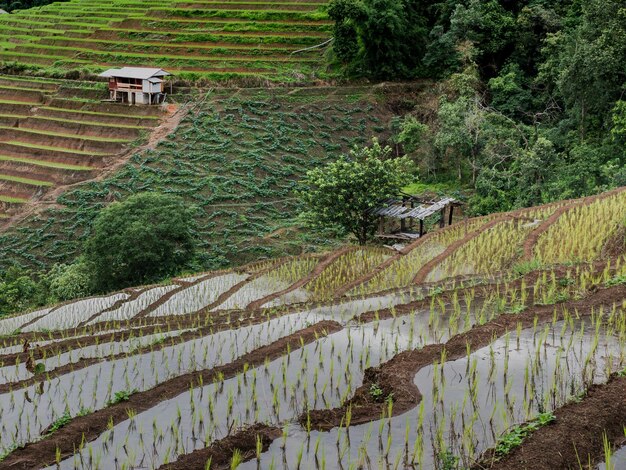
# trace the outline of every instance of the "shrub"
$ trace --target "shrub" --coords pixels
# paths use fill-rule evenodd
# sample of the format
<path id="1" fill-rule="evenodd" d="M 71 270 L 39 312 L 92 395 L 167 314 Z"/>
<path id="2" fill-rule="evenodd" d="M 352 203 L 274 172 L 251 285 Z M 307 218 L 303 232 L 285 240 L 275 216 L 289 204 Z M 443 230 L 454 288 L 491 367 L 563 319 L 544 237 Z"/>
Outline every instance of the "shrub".
<path id="1" fill-rule="evenodd" d="M 50 294 L 53 299 L 62 301 L 74 299 L 80 297 L 86 297 L 93 292 L 89 267 L 84 261 L 80 260 L 72 265 L 56 265 L 51 271 L 52 276 L 49 280 L 49 288 Z"/>
<path id="2" fill-rule="evenodd" d="M 132 196 L 122 202 L 116 202 L 105 208 L 96 217 L 92 229 L 92 234 L 85 244 L 84 253 L 96 290 L 106 291 L 160 280 L 181 270 L 193 259 L 197 245 L 194 214 L 196 208 L 189 207 L 180 197 L 156 193 L 141 193 Z"/>

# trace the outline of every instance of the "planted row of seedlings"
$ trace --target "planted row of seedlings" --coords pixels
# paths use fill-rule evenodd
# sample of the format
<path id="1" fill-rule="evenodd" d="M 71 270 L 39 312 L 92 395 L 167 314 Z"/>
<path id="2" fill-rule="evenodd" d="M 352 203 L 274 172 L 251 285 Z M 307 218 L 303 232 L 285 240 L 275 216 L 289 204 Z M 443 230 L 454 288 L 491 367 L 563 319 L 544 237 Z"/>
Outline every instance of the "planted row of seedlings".
<path id="1" fill-rule="evenodd" d="M 8 449 L 18 444 L 20 436 L 23 443 L 35 437 L 47 426 L 60 416 L 75 416 L 80 414 L 80 410 L 95 409 L 104 405 L 100 402 L 88 403 L 85 407 L 84 394 L 85 384 L 93 378 L 109 376 L 114 377 L 112 383 L 123 383 L 128 387 L 139 385 L 140 389 L 150 388 L 160 381 L 159 377 L 166 378 L 178 375 L 191 366 L 189 359 L 184 357 L 190 349 L 177 348 L 173 346 L 169 350 L 169 356 L 164 352 L 158 351 L 168 351 L 166 347 L 154 352 L 158 356 L 158 363 L 166 363 L 166 370 L 156 369 L 157 377 L 147 378 L 140 372 L 152 368 L 154 373 L 154 366 L 155 360 L 149 360 L 145 354 L 116 359 L 117 360 L 82 368 L 78 370 L 44 382 L 42 386 L 54 387 L 54 391 L 50 390 L 46 393 L 46 397 L 56 396 L 57 400 L 62 397 L 67 397 L 67 388 L 74 390 L 77 394 L 71 402 L 81 407 L 68 411 L 67 407 L 69 402 L 67 398 L 61 401 L 61 405 L 53 402 L 47 403 L 38 403 L 37 410 L 49 409 L 48 415 L 40 418 L 38 413 L 34 417 L 30 414 L 20 411 L 17 416 L 10 416 L 11 419 L 2 421 L 7 422 L 16 422 L 15 429 L 5 430 L 4 436 L 18 436 L 8 444 Z M 36 395 L 41 386 L 36 385 L 19 391 L 4 395 L 8 399 L 9 409 L 14 413 L 21 407 L 12 408 L 15 399 L 16 393 L 21 394 L 23 406 L 22 411 L 32 399 L 30 394 Z M 551 280 L 544 276 L 544 278 L 538 278 L 536 282 L 536 297 L 538 297 L 537 292 L 541 287 L 556 284 L 554 276 Z M 97 391 L 92 396 L 107 397 L 100 400 L 111 400 L 113 389 L 106 391 L 97 389 L 94 383 L 93 389 Z M 230 337 L 226 340 L 219 342 L 220 349 L 223 344 L 235 344 L 237 338 L 243 338 L 240 329 L 234 338 Z M 315 311 L 309 312 L 305 311 L 291 316 L 300 318 L 315 319 Z M 347 396 L 345 390 L 335 392 L 335 399 L 339 402 Z M 20 434 L 20 429 L 30 429 L 31 424 L 37 430 L 32 433 Z M 439 318 L 435 313 L 434 304 L 427 315 L 432 318 Z M 170 368 L 169 364 L 177 357 L 178 359 L 178 367 Z M 304 325 L 300 324 L 288 331 L 296 331 Z M 361 301 L 362 308 L 370 306 L 366 301 Z M 519 302 L 518 296 L 513 294 L 509 297 Z M 327 308 L 326 313 L 336 314 L 331 308 Z M 456 312 L 460 308 L 457 300 L 454 308 Z M 458 329 L 458 318 L 452 323 Z M 474 321 L 466 321 L 465 325 L 469 327 Z M 207 345 L 205 350 L 208 355 L 211 348 Z M 231 360 L 238 355 L 234 354 L 226 360 Z M 210 343 L 213 348 L 217 348 L 218 344 Z M 484 308 L 479 318 L 484 318 Z M 126 390 L 133 390 L 128 388 L 122 388 L 119 392 Z M 186 342 L 185 344 L 196 344 L 196 342 Z M 207 363 L 202 363 L 201 367 L 206 367 Z M 200 277 L 198 285 L 203 282 Z M 398 296 L 390 295 L 390 299 Z M 113 375 L 116 371 L 120 371 L 117 375 Z M 468 318 L 472 318 L 468 311 Z M 235 331 L 229 332 L 232 336 Z M 179 351 L 176 357 L 175 350 Z M 273 327 L 271 331 L 277 331 Z M 215 333 L 217 335 L 226 333 Z M 395 349 L 394 354 L 399 351 Z M 350 370 L 346 367 L 345 371 Z M 198 359 L 194 358 L 192 362 Z M 129 368 L 131 371 L 129 376 Z M 64 390 L 61 394 L 60 390 Z"/>
<path id="2" fill-rule="evenodd" d="M 99 410 L 115 399 L 116 394 L 149 389 L 162 382 L 190 371 L 210 368 L 231 362 L 241 355 L 282 337 L 296 332 L 315 322 L 315 315 L 292 314 L 273 318 L 269 317 L 262 323 L 219 331 L 190 341 L 177 340 L 177 336 L 157 335 L 140 349 L 136 343 L 129 345 L 121 356 L 117 354 L 109 361 L 106 355 L 97 358 L 97 353 L 113 354 L 114 346 L 102 348 L 94 347 L 91 352 L 98 360 L 74 370 L 70 368 L 61 375 L 48 377 L 45 372 L 41 371 L 41 382 L 0 394 L 0 446 L 6 450 L 36 439 L 55 421 L 65 415 L 76 416 L 83 410 Z M 57 356 L 40 363 L 49 364 L 63 359 Z"/>
<path id="3" fill-rule="evenodd" d="M 455 321 L 451 321 L 451 324 L 457 325 L 459 321 L 458 317 L 460 314 L 460 307 L 457 300 L 456 300 L 454 309 L 456 313 L 457 318 Z M 429 314 L 428 314 L 431 319 L 430 322 L 437 321 L 438 316 L 435 311 L 434 304 L 431 307 Z M 467 326 L 471 325 L 472 322 L 473 324 L 473 319 L 472 321 L 466 320 L 472 317 L 471 316 L 469 312 L 465 314 L 466 316 L 465 325 Z M 68 379 L 67 375 L 63 377 L 60 379 L 64 381 L 71 380 L 70 385 L 71 383 L 70 388 L 73 388 L 75 379 Z M 99 371 L 93 373 L 97 376 L 102 376 L 102 372 L 99 367 L 98 365 L 98 368 L 93 367 L 90 369 L 97 370 Z M 75 378 L 76 374 L 85 374 L 85 372 L 77 371 L 76 373 L 70 375 Z M 483 318 L 481 321 L 485 321 L 484 320 L 484 314 L 485 316 L 484 309 L 480 315 L 481 318 Z M 136 361 L 134 370 L 141 370 L 142 368 L 136 365 L 137 363 Z M 309 312 L 306 315 L 307 318 L 311 318 L 312 314 L 313 313 Z M 166 378 L 168 375 L 172 373 L 168 369 L 167 373 L 165 374 Z M 154 384 L 154 382 L 152 382 L 148 381 L 148 386 Z M 121 361 L 126 361 L 125 364 L 128 364 L 128 359 L 124 359 Z M 511 298 L 516 298 L 516 296 L 512 294 Z M 56 381 L 50 381 L 53 385 Z M 100 393 L 100 396 L 105 395 L 107 394 Z M 129 365 L 126 365 L 125 370 L 127 370 L 128 366 Z M 301 312 L 300 316 L 304 316 L 303 312 L 302 314 Z M 89 369 L 91 368 L 84 369 L 88 371 L 91 370 Z M 42 408 L 42 405 L 40 404 L 39 408 Z M 455 326 L 456 329 L 459 326 Z M 228 345 L 228 342 L 224 343 Z M 144 361 L 147 359 L 141 359 Z M 178 373 L 180 373 L 180 370 L 178 370 Z M 63 414 L 66 414 L 64 410 Z M 113 363 L 117 363 L 117 361 Z M 145 379 L 141 380 L 145 381 Z M 110 396 L 110 391 L 109 394 Z M 79 402 L 78 400 L 77 403 Z"/>
<path id="4" fill-rule="evenodd" d="M 623 221 L 626 217 L 626 191 L 612 192 L 610 197 L 598 197 L 586 204 L 579 205 L 561 215 L 539 238 L 534 249 L 534 256 L 543 263 L 561 263 L 571 261 L 587 261 L 597 259 L 603 255 L 602 251 L 613 238 L 618 240 L 624 236 Z M 567 244 L 561 242 L 568 239 Z"/>
<path id="5" fill-rule="evenodd" d="M 182 453 L 205 447 L 215 440 L 225 436 L 230 430 L 259 421 L 281 422 L 287 419 L 295 419 L 306 407 L 338 405 L 350 395 L 354 383 L 361 383 L 364 369 L 383 362 L 402 350 L 443 340 L 461 329 L 468 328 L 476 321 L 476 316 L 485 315 L 488 308 L 462 311 L 459 304 L 456 311 L 434 303 L 432 308 L 414 312 L 406 316 L 359 325 L 349 325 L 345 328 L 282 358 L 267 363 L 261 367 L 244 371 L 238 376 L 228 380 L 191 388 L 189 392 L 167 401 L 112 428 L 95 441 L 86 445 L 81 454 L 68 459 L 60 466 L 92 465 L 96 468 L 104 468 L 114 462 L 124 462 L 130 467 L 144 465 L 155 468 Z M 124 448 L 130 447 L 137 450 L 127 454 Z"/>
<path id="6" fill-rule="evenodd" d="M 155 467 L 169 459 L 175 458 L 173 456 L 182 452 L 191 450 L 195 448 L 202 448 L 207 443 L 201 444 L 202 439 L 198 437 L 201 433 L 199 428 L 188 431 L 196 436 L 196 437 L 187 438 L 187 441 L 181 437 L 178 438 L 174 437 L 172 443 L 171 439 L 168 444 L 164 444 L 163 451 L 156 451 L 159 455 L 154 454 L 154 449 L 145 450 L 149 453 L 138 452 L 137 454 L 131 452 L 132 455 L 126 455 L 126 451 L 123 450 L 131 447 L 115 447 L 118 449 L 116 454 L 119 460 L 122 458 L 129 463 L 135 461 L 139 461 L 152 467 Z M 350 363 L 349 368 L 347 365 L 345 369 L 339 369 L 343 374 L 345 383 L 340 386 L 338 385 L 340 388 L 328 396 L 324 395 L 321 398 L 317 396 L 317 399 L 320 403 L 326 400 L 326 404 L 320 406 L 330 407 L 335 406 L 345 400 L 349 393 L 341 389 L 346 386 L 349 391 L 351 387 L 347 387 L 347 383 L 354 383 L 349 379 L 350 375 L 347 371 L 354 371 L 359 368 L 352 363 Z M 112 446 L 108 444 L 103 444 L 103 449 L 100 454 L 97 447 L 92 447 L 91 454 L 88 448 L 85 448 L 82 454 L 82 461 L 80 457 L 76 457 L 76 463 L 68 461 L 64 465 L 72 466 L 73 465 L 83 466 L 95 462 L 106 462 L 107 457 L 112 450 Z M 241 394 L 251 393 L 246 391 L 253 379 L 251 375 L 248 376 L 249 383 L 247 382 L 248 386 L 242 385 L 246 383 L 240 376 L 239 379 L 230 382 L 233 384 L 231 389 L 224 388 L 222 398 L 225 402 L 228 410 L 228 400 L 235 400 Z M 447 332 L 442 336 L 433 339 L 434 342 L 445 341 L 445 337 L 449 336 L 451 332 L 453 334 L 459 328 L 458 324 L 460 323 L 460 313 L 458 314 L 453 314 L 452 317 L 456 316 L 456 320 L 451 318 Z M 169 415 L 172 419 L 169 423 L 170 426 L 174 425 L 174 429 L 178 429 L 177 422 L 178 411 L 173 411 L 179 409 L 174 405 L 177 403 L 179 407 L 182 407 L 180 400 L 172 400 L 168 405 L 172 410 Z M 422 325 L 426 324 L 426 317 L 431 321 L 436 323 L 441 316 L 432 307 L 431 310 L 422 313 L 421 322 L 415 322 L 415 324 L 421 323 Z M 122 442 L 129 436 L 128 439 L 132 439 L 133 434 L 136 434 L 136 429 L 145 429 L 144 426 L 133 427 L 132 423 L 133 419 L 140 417 L 144 418 L 144 414 L 141 414 L 136 417 L 131 417 L 130 421 L 120 426 L 125 430 L 124 426 L 128 426 L 132 429 L 127 433 L 125 433 Z M 404 348 L 395 346 L 396 340 L 394 339 L 394 346 L 384 346 L 384 342 L 383 340 L 381 348 L 385 349 L 387 358 L 391 357 L 401 351 Z M 278 371 L 286 369 L 291 362 L 286 363 L 284 358 L 283 360 L 276 361 L 275 370 Z M 273 390 L 271 394 L 267 391 L 263 394 L 267 400 L 275 396 L 278 386 L 274 385 L 274 388 L 272 389 L 272 380 L 269 380 L 270 384 L 269 386 L 271 391 Z M 483 309 L 483 313 L 479 315 L 478 320 L 479 323 L 483 323 L 489 319 L 484 316 L 487 315 L 491 315 L 500 310 L 496 308 L 491 309 L 492 314 L 486 313 Z M 396 331 L 391 334 L 390 338 L 398 338 L 403 334 L 406 333 L 406 326 L 401 326 L 400 331 Z M 150 420 L 154 420 L 156 416 L 161 416 L 167 413 L 160 408 L 158 413 L 147 412 L 146 416 L 151 416 Z M 376 346 L 361 339 L 361 343 L 367 343 L 365 349 L 362 351 L 374 351 L 378 349 Z M 242 403 L 237 405 L 233 404 L 232 405 L 231 411 L 236 409 L 240 411 L 241 414 L 245 414 L 244 411 L 246 409 Z M 390 319 L 389 322 L 398 322 L 395 324 L 404 325 L 408 318 L 399 318 L 397 319 Z M 292 416 L 297 415 L 297 412 L 302 412 L 302 408 L 295 406 L 293 410 L 290 412 Z M 293 399 L 289 399 L 290 403 L 301 403 L 303 399 L 297 397 Z M 294 369 L 297 370 L 301 370 L 306 369 L 308 374 L 311 374 L 310 367 L 305 368 L 300 365 Z M 200 414 L 198 414 L 195 420 L 205 423 L 210 419 L 205 416 L 204 421 L 200 418 Z M 312 389 L 310 392 L 307 388 L 307 392 L 301 391 L 303 395 L 307 394 L 310 396 L 315 396 Z M 313 402 L 313 404 L 309 404 L 308 408 L 315 408 L 315 398 L 311 398 L 309 401 Z M 344 340 L 342 344 L 355 344 L 355 342 L 349 339 Z M 338 384 L 341 383 L 341 373 L 336 379 L 327 379 L 330 380 L 336 380 Z M 331 339 L 331 344 L 326 348 L 330 348 L 331 352 L 336 348 L 333 344 Z M 279 416 L 274 418 L 278 420 L 282 419 L 280 413 L 280 408 L 278 409 Z M 234 424 L 228 424 L 227 422 L 226 429 L 231 429 Z M 161 439 L 158 431 L 159 426 L 157 423 L 156 432 L 159 437 L 159 442 Z M 304 372 L 296 373 L 296 377 L 301 376 L 305 373 Z M 242 421 L 237 424 L 243 424 L 247 421 L 242 417 Z M 313 389 L 317 390 L 319 395 L 319 387 L 314 386 Z M 356 381 L 357 385 L 361 378 L 357 376 Z M 144 433 L 143 435 L 146 442 L 150 442 L 150 439 L 146 439 Z M 107 434 L 107 439 L 110 439 L 111 432 Z M 119 430 L 118 426 L 114 426 L 113 430 Z M 473 322 L 469 322 L 466 326 L 470 327 Z M 517 298 L 517 295 L 511 295 L 511 298 Z M 417 335 L 423 338 L 425 334 L 419 334 Z M 336 338 L 337 336 L 330 335 L 329 338 Z M 224 434 L 224 430 L 221 434 L 216 434 L 216 437 Z M 254 414 L 251 409 L 247 414 Z M 274 376 L 276 377 L 280 375 L 276 372 L 275 372 Z M 345 357 L 348 354 L 341 354 L 341 357 Z M 416 332 L 412 327 L 409 331 Z M 271 408 L 268 402 L 266 408 Z M 94 460 L 84 460 L 88 457 Z M 163 439 L 168 440 L 169 438 L 163 436 Z M 219 387 L 215 384 L 212 384 L 213 387 Z M 361 365 L 361 370 L 366 367 Z M 498 301 L 493 305 L 499 305 Z M 225 417 L 226 421 L 228 421 L 229 417 Z M 138 434 L 136 438 L 141 440 Z M 196 400 L 196 398 L 189 398 L 192 400 Z M 201 428 L 208 433 L 204 427 Z M 219 431 L 210 431 L 214 433 Z M 188 419 L 193 420 L 190 416 Z M 435 332 L 437 328 L 435 324 Z M 240 402 L 232 402 L 236 404 Z M 301 378 L 298 380 L 305 380 Z M 328 389 L 329 385 L 325 387 Z M 451 325 L 457 325 L 455 326 L 449 326 Z M 358 328 L 357 331 L 361 331 Z M 325 362 L 322 359 L 321 362 Z M 259 392 L 257 395 L 261 395 Z M 287 395 L 288 398 L 291 395 Z M 232 416 L 230 413 L 228 416 Z M 114 435 L 120 435 L 118 433 Z M 205 424 L 199 425 L 204 426 Z"/>
<path id="7" fill-rule="evenodd" d="M 349 414 L 343 426 L 324 432 L 293 424 L 284 428 L 283 437 L 276 440 L 268 451 L 241 468 L 328 468 L 341 461 L 344 468 L 377 467 L 405 468 L 413 466 L 417 468 L 469 468 L 483 451 L 493 446 L 503 455 L 508 451 L 507 442 L 498 440 L 517 424 L 537 420 L 544 425 L 550 422 L 552 411 L 579 396 L 592 384 L 604 381 L 614 372 L 624 367 L 624 331 L 623 309 L 621 305 L 607 312 L 601 310 L 587 320 L 577 320 L 575 311 L 563 321 L 554 321 L 548 325 L 516 330 L 494 341 L 488 346 L 455 361 L 447 361 L 444 353 L 433 365 L 421 368 L 413 381 L 419 392 L 419 406 L 405 413 L 393 417 L 393 396 L 384 396 L 383 387 L 372 386 L 371 393 L 387 403 L 378 421 L 351 426 Z"/>

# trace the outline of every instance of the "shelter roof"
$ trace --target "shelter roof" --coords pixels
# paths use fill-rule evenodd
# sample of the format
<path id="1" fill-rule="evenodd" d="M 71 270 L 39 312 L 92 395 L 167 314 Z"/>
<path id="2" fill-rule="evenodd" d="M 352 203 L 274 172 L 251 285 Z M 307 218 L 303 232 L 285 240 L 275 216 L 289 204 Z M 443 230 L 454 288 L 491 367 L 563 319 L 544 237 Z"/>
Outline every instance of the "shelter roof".
<path id="1" fill-rule="evenodd" d="M 459 203 L 456 199 L 450 197 L 446 197 L 436 201 L 432 201 L 428 203 L 421 203 L 415 207 L 410 207 L 403 205 L 404 201 L 391 199 L 384 202 L 382 207 L 377 208 L 373 210 L 373 214 L 384 217 L 399 219 L 403 219 L 410 218 L 423 220 L 429 216 L 434 214 L 449 205 Z"/>
<path id="2" fill-rule="evenodd" d="M 138 79 L 147 79 L 172 75 L 162 69 L 156 68 L 130 67 L 123 67 L 119 69 L 109 69 L 101 73 L 99 76 L 105 77 L 131 78 Z"/>

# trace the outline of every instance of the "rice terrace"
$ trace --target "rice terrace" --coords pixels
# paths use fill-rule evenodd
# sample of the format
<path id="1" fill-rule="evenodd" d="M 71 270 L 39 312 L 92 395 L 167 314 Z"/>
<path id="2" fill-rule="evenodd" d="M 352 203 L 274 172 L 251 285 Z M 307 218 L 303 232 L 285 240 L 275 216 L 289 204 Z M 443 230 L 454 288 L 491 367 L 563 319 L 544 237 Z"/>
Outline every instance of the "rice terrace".
<path id="1" fill-rule="evenodd" d="M 168 0 L 158 3 L 141 0 L 0 0 L 0 469 L 499 470 L 626 470 L 626 32 L 626 9 L 621 0 L 521 0 Z"/>

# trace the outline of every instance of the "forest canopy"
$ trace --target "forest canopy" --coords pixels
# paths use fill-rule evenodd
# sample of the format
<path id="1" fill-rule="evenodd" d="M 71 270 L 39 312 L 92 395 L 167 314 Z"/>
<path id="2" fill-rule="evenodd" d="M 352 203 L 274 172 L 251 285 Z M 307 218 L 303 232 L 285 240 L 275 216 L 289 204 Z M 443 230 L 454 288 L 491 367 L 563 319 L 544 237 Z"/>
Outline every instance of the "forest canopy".
<path id="1" fill-rule="evenodd" d="M 69 1 L 67 0 L 4 0 L 0 2 L 0 9 L 4 10 L 7 12 L 11 12 L 16 10 L 25 9 L 42 6 L 55 2 Z"/>
<path id="2" fill-rule="evenodd" d="M 620 0 L 466 0 L 428 1 L 406 0 L 332 0 L 328 13 L 335 21 L 334 59 L 348 77 L 367 77 L 375 80 L 440 79 L 443 91 L 437 114 L 437 125 L 428 133 L 410 115 L 402 124 L 399 140 L 420 141 L 414 156 L 420 165 L 425 180 L 453 179 L 473 189 L 472 208 L 477 213 L 500 211 L 566 198 L 588 195 L 619 185 L 626 185 L 626 52 L 626 5 Z"/>

